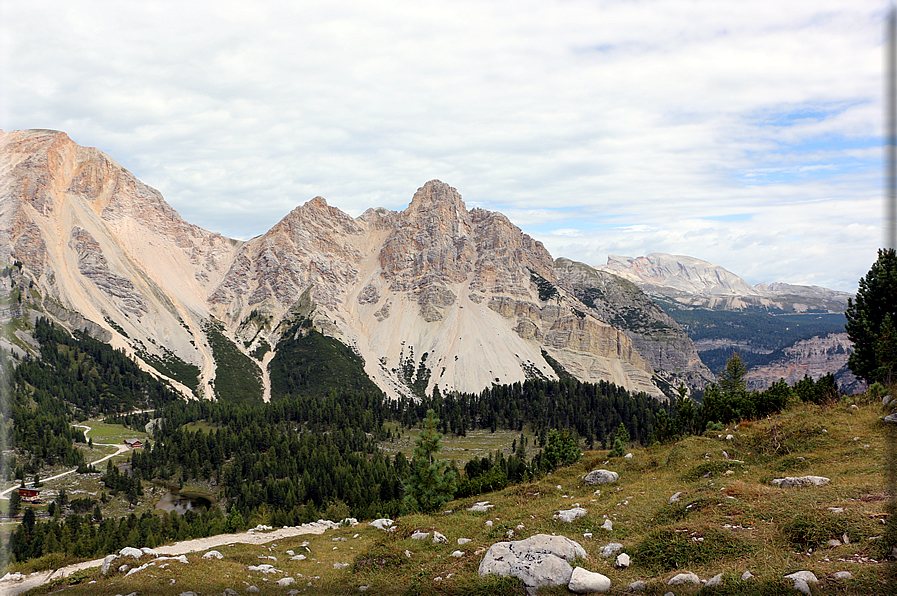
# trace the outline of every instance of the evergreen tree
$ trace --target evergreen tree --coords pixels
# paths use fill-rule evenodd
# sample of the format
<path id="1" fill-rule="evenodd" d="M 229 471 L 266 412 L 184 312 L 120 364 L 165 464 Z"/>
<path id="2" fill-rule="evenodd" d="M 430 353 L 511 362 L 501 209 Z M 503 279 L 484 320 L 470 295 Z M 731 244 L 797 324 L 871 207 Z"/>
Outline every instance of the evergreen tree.
<path id="1" fill-rule="evenodd" d="M 458 477 L 445 460 L 436 460 L 434 456 L 441 450 L 440 440 L 442 436 L 436 431 L 439 421 L 433 410 L 428 410 L 426 418 L 423 423 L 423 428 L 415 443 L 414 455 L 411 461 L 411 474 L 406 483 L 406 503 L 409 509 L 424 512 L 433 512 L 453 498 Z"/>
<path id="2" fill-rule="evenodd" d="M 878 258 L 865 277 L 859 281 L 859 287 L 855 300 L 848 298 L 848 306 L 845 315 L 847 319 L 846 329 L 854 347 L 848 361 L 848 367 L 859 377 L 871 382 L 875 381 L 890 382 L 897 368 L 897 290 L 897 252 L 892 248 L 878 250 Z"/>
<path id="3" fill-rule="evenodd" d="M 625 455 L 628 444 L 630 440 L 630 436 L 624 425 L 621 423 L 616 432 L 613 446 L 607 457 L 621 457 Z"/>

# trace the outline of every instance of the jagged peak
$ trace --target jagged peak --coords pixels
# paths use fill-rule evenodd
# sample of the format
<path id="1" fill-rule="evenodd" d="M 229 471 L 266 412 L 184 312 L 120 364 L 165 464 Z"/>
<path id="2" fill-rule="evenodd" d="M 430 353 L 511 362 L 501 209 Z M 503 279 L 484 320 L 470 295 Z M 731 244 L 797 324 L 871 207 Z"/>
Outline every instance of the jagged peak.
<path id="1" fill-rule="evenodd" d="M 440 210 L 446 212 L 454 211 L 466 214 L 467 209 L 460 194 L 455 188 L 439 180 L 434 179 L 428 182 L 416 191 L 407 211 L 411 212 Z"/>

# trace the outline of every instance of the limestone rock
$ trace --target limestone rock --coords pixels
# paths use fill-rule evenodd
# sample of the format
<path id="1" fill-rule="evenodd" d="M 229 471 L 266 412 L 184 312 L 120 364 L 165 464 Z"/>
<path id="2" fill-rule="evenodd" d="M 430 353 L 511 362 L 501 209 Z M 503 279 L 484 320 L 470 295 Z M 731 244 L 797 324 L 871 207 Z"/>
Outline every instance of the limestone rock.
<path id="1" fill-rule="evenodd" d="M 489 501 L 482 501 L 476 503 L 467 509 L 467 511 L 476 512 L 486 512 L 490 508 L 494 507 L 494 505 L 489 503 Z"/>
<path id="2" fill-rule="evenodd" d="M 573 570 L 568 562 L 578 557 L 586 557 L 586 552 L 579 543 L 562 536 L 551 536 L 539 534 L 521 541 L 511 542 L 501 542 L 493 544 L 486 553 L 478 571 L 480 576 L 491 574 L 517 577 L 529 588 L 568 584 Z"/>
<path id="3" fill-rule="evenodd" d="M 681 495 L 684 493 L 680 491 L 673 494 L 670 498 L 668 502 L 670 504 L 672 504 L 680 501 Z"/>
<path id="4" fill-rule="evenodd" d="M 589 486 L 612 483 L 617 482 L 619 478 L 619 474 L 615 472 L 602 469 L 598 469 L 591 472 L 585 476 L 584 483 Z"/>
<path id="5" fill-rule="evenodd" d="M 222 559 L 223 555 L 219 551 L 215 550 L 210 550 L 203 554 L 202 559 Z"/>
<path id="6" fill-rule="evenodd" d="M 609 578 L 599 573 L 588 571 L 580 567 L 576 567 L 572 573 L 568 585 L 568 589 L 575 593 L 604 593 L 610 589 L 611 583 Z"/>
<path id="7" fill-rule="evenodd" d="M 444 535 L 437 531 L 433 531 L 433 543 L 436 544 L 442 544 L 447 543 L 447 539 Z"/>
<path id="8" fill-rule="evenodd" d="M 123 547 L 119 552 L 120 557 L 132 557 L 137 559 L 141 558 L 144 554 L 142 550 L 136 548 L 130 547 Z"/>
<path id="9" fill-rule="evenodd" d="M 755 576 L 748 570 L 747 570 L 742 574 L 741 578 L 744 582 L 751 579 Z"/>
<path id="10" fill-rule="evenodd" d="M 394 524 L 394 521 L 388 518 L 381 518 L 371 521 L 369 525 L 375 528 L 380 529 L 385 531 Z"/>
<path id="11" fill-rule="evenodd" d="M 612 531 L 613 529 L 613 525 L 612 520 L 606 518 L 601 527 L 601 529 L 608 531 Z"/>
<path id="12" fill-rule="evenodd" d="M 570 509 L 558 511 L 554 516 L 554 518 L 564 522 L 569 523 L 587 515 L 587 510 L 581 507 L 575 507 Z"/>
<path id="13" fill-rule="evenodd" d="M 428 538 L 430 534 L 429 532 L 415 531 L 411 536 L 412 541 L 413 540 L 422 540 Z"/>
<path id="14" fill-rule="evenodd" d="M 723 576 L 721 573 L 716 575 L 711 578 L 706 582 L 705 587 L 715 587 L 722 586 L 723 582 L 722 581 Z"/>
<path id="15" fill-rule="evenodd" d="M 101 566 L 101 574 L 105 576 L 108 572 L 113 561 L 118 558 L 118 555 L 110 554 L 105 557 Z"/>
<path id="16" fill-rule="evenodd" d="M 853 576 L 852 576 L 851 572 L 847 571 L 838 571 L 833 574 L 834 579 L 842 579 L 846 580 L 848 579 L 852 579 Z"/>
<path id="17" fill-rule="evenodd" d="M 695 573 L 688 572 L 678 574 L 673 577 L 668 581 L 668 585 L 695 584 L 700 584 L 700 579 Z"/>
<path id="18" fill-rule="evenodd" d="M 622 569 L 628 568 L 631 564 L 631 560 L 628 554 L 624 553 L 620 553 L 616 558 L 614 565 L 615 568 Z"/>
<path id="19" fill-rule="evenodd" d="M 627 586 L 626 591 L 633 593 L 641 593 L 645 591 L 647 587 L 647 583 L 642 580 L 637 580 L 632 582 Z"/>
<path id="20" fill-rule="evenodd" d="M 787 488 L 803 486 L 824 486 L 830 482 L 829 478 L 818 476 L 804 476 L 802 477 L 788 477 L 771 480 L 771 483 L 782 488 Z"/>
<path id="21" fill-rule="evenodd" d="M 613 556 L 623 548 L 623 546 L 621 543 L 613 542 L 602 547 L 599 551 L 599 556 L 607 558 Z"/>

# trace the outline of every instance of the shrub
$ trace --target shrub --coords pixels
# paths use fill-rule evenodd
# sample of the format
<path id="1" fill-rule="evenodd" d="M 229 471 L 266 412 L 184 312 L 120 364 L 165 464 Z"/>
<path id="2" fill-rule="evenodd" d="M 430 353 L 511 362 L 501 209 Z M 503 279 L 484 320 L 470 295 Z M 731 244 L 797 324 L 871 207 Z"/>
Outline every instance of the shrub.
<path id="1" fill-rule="evenodd" d="M 647 567 L 665 571 L 716 562 L 721 559 L 742 557 L 756 550 L 756 546 L 749 544 L 728 531 L 715 528 L 706 528 L 698 530 L 667 528 L 653 529 L 636 547 L 632 558 Z"/>

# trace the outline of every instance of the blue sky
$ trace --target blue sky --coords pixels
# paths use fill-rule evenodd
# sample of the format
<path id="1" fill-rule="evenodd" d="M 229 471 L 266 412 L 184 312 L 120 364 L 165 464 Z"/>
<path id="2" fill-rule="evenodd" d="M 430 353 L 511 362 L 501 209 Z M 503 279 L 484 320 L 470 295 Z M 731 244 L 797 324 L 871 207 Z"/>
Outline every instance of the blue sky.
<path id="1" fill-rule="evenodd" d="M 127 3 L 0 0 L 0 125 L 1 129 L 48 128 L 63 130 L 79 144 L 100 148 L 156 189 L 190 222 L 242 239 L 263 233 L 296 206 L 318 195 L 354 216 L 375 205 L 402 210 L 420 185 L 435 177 L 456 187 L 469 205 L 500 211 L 558 255 L 601 266 L 610 254 L 633 256 L 662 252 L 694 256 L 722 265 L 752 283 L 782 281 L 853 291 L 874 260 L 881 239 L 882 43 L 887 2 L 855 0 L 721 2 L 670 0 L 379 2 L 159 2 Z"/>

